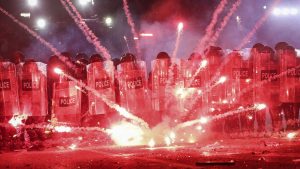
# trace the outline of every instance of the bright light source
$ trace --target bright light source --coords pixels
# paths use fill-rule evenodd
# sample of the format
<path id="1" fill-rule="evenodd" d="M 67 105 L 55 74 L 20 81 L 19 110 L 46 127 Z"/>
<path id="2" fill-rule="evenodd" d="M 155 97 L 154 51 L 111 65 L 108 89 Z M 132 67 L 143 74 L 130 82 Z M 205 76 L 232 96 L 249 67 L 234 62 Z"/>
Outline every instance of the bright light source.
<path id="1" fill-rule="evenodd" d="M 206 124 L 208 122 L 208 118 L 206 117 L 201 117 L 200 120 L 201 125 L 202 124 Z"/>
<path id="2" fill-rule="evenodd" d="M 169 146 L 171 143 L 171 139 L 170 138 L 166 136 L 164 140 L 166 145 Z"/>
<path id="3" fill-rule="evenodd" d="M 236 20 L 238 24 L 239 22 L 240 24 L 241 20 L 240 16 L 236 16 Z"/>
<path id="4" fill-rule="evenodd" d="M 290 14 L 293 15 L 297 15 L 298 13 L 298 9 L 294 8 L 293 7 L 290 11 Z"/>
<path id="5" fill-rule="evenodd" d="M 73 150 L 77 147 L 77 145 L 73 144 L 72 144 L 68 147 Z"/>
<path id="6" fill-rule="evenodd" d="M 87 4 L 92 2 L 92 0 L 79 0 L 79 4 L 82 6 L 86 6 Z"/>
<path id="7" fill-rule="evenodd" d="M 179 95 L 183 95 L 185 91 L 184 92 L 184 88 L 180 87 L 181 88 L 177 88 L 175 91 L 175 94 L 181 96 Z"/>
<path id="8" fill-rule="evenodd" d="M 285 8 L 281 10 L 281 13 L 284 15 L 289 15 L 289 9 L 287 8 Z"/>
<path id="9" fill-rule="evenodd" d="M 8 123 L 12 125 L 13 127 L 17 127 L 24 124 L 24 122 L 23 124 L 24 120 L 26 120 L 28 116 L 25 114 L 21 114 L 23 115 L 15 115 L 10 119 Z"/>
<path id="10" fill-rule="evenodd" d="M 21 17 L 30 18 L 31 14 L 29 13 L 20 13 L 20 15 Z"/>
<path id="11" fill-rule="evenodd" d="M 183 27 L 184 26 L 182 22 L 178 23 L 178 24 L 177 28 L 178 32 L 182 31 Z"/>
<path id="12" fill-rule="evenodd" d="M 264 4 L 263 9 L 267 9 L 267 6 L 265 5 Z"/>
<path id="13" fill-rule="evenodd" d="M 105 20 L 105 24 L 109 27 L 111 27 L 113 23 L 113 21 L 111 17 L 106 17 Z"/>
<path id="14" fill-rule="evenodd" d="M 46 27 L 47 24 L 45 19 L 41 18 L 39 18 L 36 23 L 37 23 L 37 26 L 42 29 Z"/>
<path id="15" fill-rule="evenodd" d="M 76 89 L 81 91 L 81 88 L 79 86 L 75 85 L 75 87 Z"/>
<path id="16" fill-rule="evenodd" d="M 295 49 L 295 50 L 297 54 L 297 58 L 299 58 L 300 56 L 300 49 Z"/>
<path id="17" fill-rule="evenodd" d="M 227 104 L 228 102 L 229 101 L 225 99 L 222 101 L 223 104 Z"/>
<path id="18" fill-rule="evenodd" d="M 202 126 L 197 126 L 196 129 L 200 131 L 202 130 Z"/>
<path id="19" fill-rule="evenodd" d="M 59 133 L 64 132 L 71 132 L 71 128 L 67 126 L 57 126 L 53 128 L 55 129 L 54 130 L 57 132 L 61 132 Z"/>
<path id="20" fill-rule="evenodd" d="M 277 16 L 278 16 L 282 13 L 281 12 L 279 8 L 275 8 L 273 11 L 273 14 Z"/>
<path id="21" fill-rule="evenodd" d="M 62 74 L 64 72 L 59 68 L 54 68 L 54 72 L 57 74 Z"/>
<path id="22" fill-rule="evenodd" d="M 207 66 L 208 62 L 207 60 L 202 60 L 200 66 L 201 68 L 205 68 Z"/>
<path id="23" fill-rule="evenodd" d="M 149 147 L 152 148 L 155 146 L 155 142 L 154 139 L 151 139 L 148 144 Z"/>
<path id="24" fill-rule="evenodd" d="M 37 0 L 27 0 L 28 5 L 32 7 L 37 6 L 38 2 Z"/>
<path id="25" fill-rule="evenodd" d="M 262 103 L 260 104 L 256 104 L 256 109 L 258 110 L 262 110 L 266 108 L 267 106 L 268 105 Z"/>
<path id="26" fill-rule="evenodd" d="M 154 35 L 151 33 L 141 33 L 140 36 L 145 37 L 152 37 Z"/>
<path id="27" fill-rule="evenodd" d="M 121 122 L 116 123 L 118 124 L 114 124 L 110 130 L 108 130 L 108 132 L 110 135 L 112 139 L 117 145 L 124 146 L 131 146 L 142 145 L 143 143 L 143 138 L 144 132 L 142 128 L 137 125 L 127 122 L 123 121 Z"/>
<path id="28" fill-rule="evenodd" d="M 223 83 L 228 79 L 224 76 L 221 76 L 218 81 L 218 83 Z"/>
<path id="29" fill-rule="evenodd" d="M 176 134 L 173 132 L 170 133 L 170 137 L 173 141 L 176 137 Z"/>
<path id="30" fill-rule="evenodd" d="M 298 134 L 295 132 L 290 132 L 292 133 L 288 133 L 287 136 L 288 139 L 292 139 Z"/>
<path id="31" fill-rule="evenodd" d="M 138 37 L 134 37 L 134 40 L 138 40 L 139 38 Z"/>
<path id="32" fill-rule="evenodd" d="M 291 16 L 291 15 L 293 16 L 298 14 L 298 9 L 296 8 L 290 8 L 284 7 L 286 8 L 274 8 L 273 13 L 273 15 L 278 16 Z"/>

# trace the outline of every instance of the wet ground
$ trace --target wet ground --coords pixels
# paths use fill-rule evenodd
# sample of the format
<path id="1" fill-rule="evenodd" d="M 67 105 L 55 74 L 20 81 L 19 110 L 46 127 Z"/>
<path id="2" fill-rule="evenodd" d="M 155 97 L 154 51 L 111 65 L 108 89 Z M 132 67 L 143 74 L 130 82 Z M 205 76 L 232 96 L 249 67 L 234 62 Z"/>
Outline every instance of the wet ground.
<path id="1" fill-rule="evenodd" d="M 282 137 L 253 138 L 255 137 L 243 138 L 209 139 L 201 141 L 197 143 L 165 147 L 158 147 L 150 148 L 146 146 L 132 147 L 122 147 L 106 145 L 99 146 L 91 145 L 77 146 L 71 143 L 69 147 L 63 146 L 55 146 L 47 148 L 41 151 L 16 150 L 13 152 L 2 151 L 0 155 L 0 168 L 131 168 L 164 168 L 162 169 L 171 168 L 300 168 L 300 136 L 290 139 L 284 136 Z"/>

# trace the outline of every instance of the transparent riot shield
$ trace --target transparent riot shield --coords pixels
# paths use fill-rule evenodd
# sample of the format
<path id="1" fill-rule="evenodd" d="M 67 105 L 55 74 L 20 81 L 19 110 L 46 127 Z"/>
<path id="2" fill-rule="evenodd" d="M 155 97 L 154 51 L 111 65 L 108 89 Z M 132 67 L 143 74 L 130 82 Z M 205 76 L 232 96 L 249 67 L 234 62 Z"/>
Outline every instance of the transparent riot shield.
<path id="1" fill-rule="evenodd" d="M 224 68 L 220 70 L 220 67 L 222 63 L 223 57 L 221 54 L 214 54 L 216 55 L 211 55 L 207 56 L 208 62 L 208 75 L 205 92 L 208 96 L 208 102 L 209 108 L 208 110 L 210 114 L 219 113 L 223 111 L 224 111 L 224 99 L 226 99 L 226 86 L 228 81 L 228 77 L 226 76 L 226 72 L 224 72 Z"/>
<path id="2" fill-rule="evenodd" d="M 254 75 L 255 85 L 256 85 L 254 89 L 254 102 L 257 103 L 261 103 L 266 104 L 266 105 L 269 109 L 269 111 L 263 110 L 256 110 L 256 115 L 255 115 L 258 126 L 258 131 L 265 131 L 265 129 L 266 113 L 270 113 L 271 116 L 274 121 L 273 116 L 275 112 L 274 106 L 279 106 L 279 79 L 275 77 L 279 74 L 279 64 L 274 61 L 271 50 L 265 50 L 265 49 L 260 52 L 259 52 L 255 55 L 254 56 L 254 69 L 255 73 Z M 276 112 L 279 113 L 281 112 Z"/>
<path id="3" fill-rule="evenodd" d="M 184 83 L 184 88 L 185 94 L 183 98 L 183 104 L 185 112 L 186 118 L 190 119 L 194 119 L 207 112 L 207 105 L 208 103 L 206 95 L 203 93 L 205 89 L 207 81 L 207 65 L 208 63 L 206 59 L 202 59 L 204 60 L 192 60 L 182 61 L 182 76 Z"/>
<path id="4" fill-rule="evenodd" d="M 239 96 L 241 89 L 241 85 L 242 81 L 248 78 L 249 78 L 249 73 L 248 68 L 244 67 L 242 67 L 242 57 L 239 51 L 232 51 L 226 58 L 230 60 L 229 61 L 225 69 L 225 73 L 228 78 L 228 81 L 226 87 L 226 97 L 223 101 L 224 105 L 227 105 L 228 108 L 234 108 L 240 105 L 240 96 Z"/>
<path id="5" fill-rule="evenodd" d="M 0 94 L 1 92 L 0 99 L 0 114 L 2 122 L 11 119 L 9 118 L 15 114 L 19 114 L 19 106 L 18 87 L 18 83 L 16 73 L 16 69 L 14 64 L 10 62 L 0 62 Z"/>
<path id="6" fill-rule="evenodd" d="M 145 114 L 144 116 L 145 110 L 145 108 L 149 107 L 151 105 L 146 105 L 147 101 L 146 100 L 146 87 L 147 89 L 146 73 L 145 62 L 143 61 L 138 61 L 134 62 L 127 62 L 119 64 L 117 68 L 120 94 L 120 105 L 125 108 L 132 113 L 140 117 L 146 116 Z"/>
<path id="7" fill-rule="evenodd" d="M 295 102 L 295 90 L 297 74 L 298 73 L 300 72 L 299 69 L 296 69 L 295 71 L 296 63 L 297 63 L 296 56 L 294 51 L 286 50 L 285 50 L 279 55 L 280 57 L 280 72 L 286 72 L 280 79 L 280 101 L 284 103 L 291 103 Z"/>
<path id="8" fill-rule="evenodd" d="M 31 62 L 23 64 L 21 73 L 19 75 L 19 88 L 20 108 L 20 112 L 29 116 L 44 116 L 44 118 L 47 114 L 47 106 L 48 102 L 47 99 L 47 79 L 45 71 L 47 65 L 43 63 Z"/>
<path id="9" fill-rule="evenodd" d="M 300 56 L 297 56 L 296 61 L 296 66 L 297 68 L 295 70 L 295 101 L 296 103 L 300 103 L 300 58 L 299 58 Z"/>
<path id="10" fill-rule="evenodd" d="M 115 102 L 115 96 L 114 75 L 114 66 L 112 61 L 107 61 L 103 62 L 96 62 L 92 63 L 87 66 L 87 80 L 88 86 L 94 89 L 107 99 L 112 101 Z M 90 125 L 95 125 L 99 124 L 100 126 L 104 126 L 106 125 L 108 121 L 109 115 L 111 111 L 110 107 L 100 98 L 90 91 L 88 95 L 89 95 L 89 120 Z"/>
<path id="11" fill-rule="evenodd" d="M 78 126 L 80 124 L 81 118 L 81 96 L 80 87 L 77 86 L 75 82 L 71 81 L 62 81 L 64 82 L 59 82 L 52 84 L 54 85 L 52 107 L 52 115 L 53 115 L 57 118 L 58 122 L 60 122 Z"/>
<path id="12" fill-rule="evenodd" d="M 180 77 L 180 59 L 156 59 L 152 61 L 152 89 L 151 93 L 152 97 L 152 107 L 154 111 L 159 112 L 161 116 L 166 115 L 171 115 L 170 113 L 180 112 L 180 100 L 184 93 L 184 89 L 181 82 Z"/>

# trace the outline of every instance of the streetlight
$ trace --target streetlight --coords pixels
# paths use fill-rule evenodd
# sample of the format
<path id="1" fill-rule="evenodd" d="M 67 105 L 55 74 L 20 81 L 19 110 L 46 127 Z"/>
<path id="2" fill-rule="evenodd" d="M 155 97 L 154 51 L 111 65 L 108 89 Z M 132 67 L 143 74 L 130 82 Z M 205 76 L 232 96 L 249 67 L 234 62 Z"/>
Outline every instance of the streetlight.
<path id="1" fill-rule="evenodd" d="M 113 21 L 111 17 L 107 17 L 106 16 L 105 21 L 106 26 L 111 27 L 113 23 Z"/>
<path id="2" fill-rule="evenodd" d="M 27 4 L 31 7 L 33 7 L 37 6 L 38 2 L 37 0 L 27 0 Z"/>
<path id="3" fill-rule="evenodd" d="M 289 8 L 286 7 L 282 8 L 274 8 L 273 11 L 273 15 L 278 16 L 293 16 L 298 15 L 299 12 L 297 8 Z"/>
<path id="4" fill-rule="evenodd" d="M 40 18 L 38 19 L 37 19 L 36 23 L 38 28 L 44 29 L 46 27 L 47 23 L 45 19 L 41 18 Z"/>
<path id="5" fill-rule="evenodd" d="M 92 3 L 92 0 L 79 0 L 79 4 L 82 6 L 86 6 L 88 3 Z"/>

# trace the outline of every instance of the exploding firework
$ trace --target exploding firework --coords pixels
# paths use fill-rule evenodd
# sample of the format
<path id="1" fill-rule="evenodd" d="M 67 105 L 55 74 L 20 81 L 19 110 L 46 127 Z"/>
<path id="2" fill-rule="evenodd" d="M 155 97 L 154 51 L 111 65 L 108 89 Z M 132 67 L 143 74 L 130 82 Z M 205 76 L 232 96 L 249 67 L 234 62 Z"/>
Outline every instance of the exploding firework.
<path id="1" fill-rule="evenodd" d="M 143 145 L 145 144 L 144 135 L 145 134 L 142 128 L 138 126 L 131 123 L 125 122 L 123 121 L 113 125 L 112 126 L 111 128 L 107 130 L 107 132 L 111 137 L 114 142 L 118 145 L 123 146 L 132 146 Z"/>

